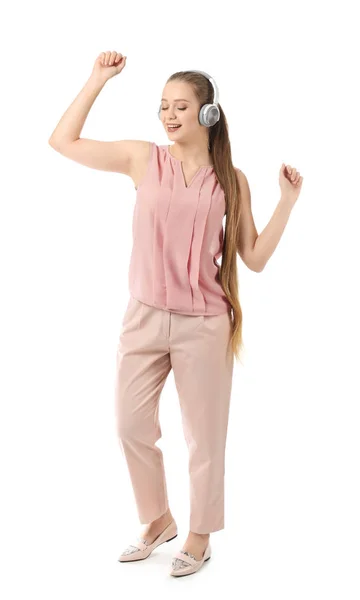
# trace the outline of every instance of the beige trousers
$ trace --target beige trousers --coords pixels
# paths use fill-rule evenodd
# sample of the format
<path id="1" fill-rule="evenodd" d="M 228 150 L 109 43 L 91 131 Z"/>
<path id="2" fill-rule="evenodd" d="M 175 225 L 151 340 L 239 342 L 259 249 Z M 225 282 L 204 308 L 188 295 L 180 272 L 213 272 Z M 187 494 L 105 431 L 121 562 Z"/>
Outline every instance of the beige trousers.
<path id="1" fill-rule="evenodd" d="M 162 451 L 155 443 L 162 435 L 159 420 L 159 398 L 169 372 L 173 367 L 174 379 L 180 402 L 183 430 L 189 453 L 190 501 L 190 530 L 196 533 L 210 533 L 224 528 L 224 495 L 225 451 L 234 358 L 230 348 L 231 320 L 230 312 L 214 316 L 191 316 L 167 311 L 150 306 L 130 297 L 123 321 L 117 351 L 115 385 L 115 407 L 117 436 L 129 471 L 139 517 L 141 523 L 150 523 L 168 510 L 168 499 Z"/>

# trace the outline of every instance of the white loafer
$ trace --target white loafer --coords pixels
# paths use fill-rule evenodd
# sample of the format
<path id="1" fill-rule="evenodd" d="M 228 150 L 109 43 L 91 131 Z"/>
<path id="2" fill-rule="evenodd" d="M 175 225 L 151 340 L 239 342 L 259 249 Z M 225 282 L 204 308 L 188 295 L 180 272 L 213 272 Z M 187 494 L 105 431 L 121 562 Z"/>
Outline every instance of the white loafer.
<path id="1" fill-rule="evenodd" d="M 172 561 L 172 569 L 169 575 L 178 576 L 182 576 L 191 574 L 197 572 L 203 565 L 207 561 L 211 558 L 211 547 L 209 542 L 207 547 L 201 560 L 196 560 L 195 556 L 185 551 L 180 551 L 175 554 Z"/>
<path id="2" fill-rule="evenodd" d="M 150 545 L 142 538 L 138 537 L 135 542 L 127 547 L 117 560 L 120 562 L 128 562 L 146 559 L 156 547 L 175 538 L 178 534 L 176 522 L 173 520 L 155 540 Z"/>

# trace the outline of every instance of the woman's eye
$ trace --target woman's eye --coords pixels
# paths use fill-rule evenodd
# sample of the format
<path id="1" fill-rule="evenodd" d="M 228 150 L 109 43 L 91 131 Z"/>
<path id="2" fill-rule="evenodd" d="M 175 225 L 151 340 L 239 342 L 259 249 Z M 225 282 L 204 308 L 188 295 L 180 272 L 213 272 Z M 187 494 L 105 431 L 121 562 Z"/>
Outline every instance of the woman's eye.
<path id="1" fill-rule="evenodd" d="M 180 107 L 177 109 L 184 111 L 182 110 L 186 110 L 186 107 L 181 108 Z M 162 110 L 167 110 L 167 108 L 162 107 Z"/>

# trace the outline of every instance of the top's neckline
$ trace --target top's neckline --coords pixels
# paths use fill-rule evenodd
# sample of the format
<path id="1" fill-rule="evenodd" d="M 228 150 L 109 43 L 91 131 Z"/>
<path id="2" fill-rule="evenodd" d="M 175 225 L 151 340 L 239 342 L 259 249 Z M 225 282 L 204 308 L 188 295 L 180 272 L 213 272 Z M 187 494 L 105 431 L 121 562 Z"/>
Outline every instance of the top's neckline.
<path id="1" fill-rule="evenodd" d="M 171 154 L 170 149 L 170 145 L 166 145 L 167 153 L 168 151 L 169 156 L 179 163 L 183 164 L 183 161 L 182 161 L 176 157 Z M 211 168 L 215 167 L 214 166 L 213 164 L 209 165 L 202 165 L 198 167 L 198 169 Z"/>

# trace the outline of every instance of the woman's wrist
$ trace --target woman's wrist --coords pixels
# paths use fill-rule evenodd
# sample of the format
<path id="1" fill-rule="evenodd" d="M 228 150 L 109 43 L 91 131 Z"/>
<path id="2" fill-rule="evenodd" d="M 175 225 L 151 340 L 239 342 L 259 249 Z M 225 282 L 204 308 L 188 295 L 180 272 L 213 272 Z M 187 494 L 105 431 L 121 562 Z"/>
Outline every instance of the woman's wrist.
<path id="1" fill-rule="evenodd" d="M 108 79 L 109 78 L 101 77 L 100 75 L 96 75 L 92 74 L 89 78 L 87 83 L 88 83 L 96 88 L 99 88 L 101 91 L 101 89 L 106 83 Z"/>

